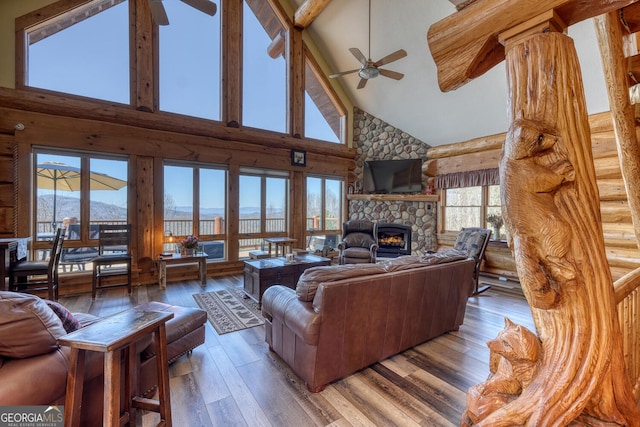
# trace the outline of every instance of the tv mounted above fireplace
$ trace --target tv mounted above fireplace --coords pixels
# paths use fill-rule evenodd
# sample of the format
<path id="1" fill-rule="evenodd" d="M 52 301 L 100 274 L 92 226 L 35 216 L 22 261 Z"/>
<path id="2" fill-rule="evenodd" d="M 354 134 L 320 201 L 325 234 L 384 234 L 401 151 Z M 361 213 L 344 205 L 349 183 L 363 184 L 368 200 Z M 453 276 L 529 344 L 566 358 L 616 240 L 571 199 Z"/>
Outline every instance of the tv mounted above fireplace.
<path id="1" fill-rule="evenodd" d="M 375 160 L 365 161 L 363 175 L 363 192 L 371 194 L 402 193 L 420 193 L 422 189 L 422 159 L 403 159 L 401 160 Z"/>

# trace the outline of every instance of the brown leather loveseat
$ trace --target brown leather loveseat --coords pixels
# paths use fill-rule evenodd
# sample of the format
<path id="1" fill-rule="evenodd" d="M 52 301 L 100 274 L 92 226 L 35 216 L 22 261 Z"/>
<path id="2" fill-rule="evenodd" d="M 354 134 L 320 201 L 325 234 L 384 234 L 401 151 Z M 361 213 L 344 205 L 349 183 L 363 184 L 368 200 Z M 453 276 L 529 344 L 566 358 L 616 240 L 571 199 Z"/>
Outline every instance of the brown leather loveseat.
<path id="1" fill-rule="evenodd" d="M 474 259 L 451 251 L 447 254 L 434 254 L 427 257 L 405 256 L 375 264 L 355 264 L 310 268 L 300 277 L 296 290 L 278 285 L 270 287 L 263 295 L 262 312 L 265 318 L 266 340 L 271 350 L 279 355 L 304 381 L 311 392 L 320 391 L 329 383 L 449 331 L 458 329 L 464 318 L 467 300 L 473 289 Z"/>
<path id="2" fill-rule="evenodd" d="M 82 313 L 69 313 L 64 307 L 33 295 L 0 291 L 0 406 L 15 405 L 64 405 L 69 361 L 69 348 L 57 346 L 57 339 L 67 333 L 73 323 L 85 326 L 101 319 L 98 317 Z M 175 316 L 167 324 L 167 357 L 171 361 L 204 342 L 204 324 L 207 312 L 194 308 L 173 306 L 157 302 L 149 302 L 144 305 L 145 310 L 172 311 Z M 81 418 L 81 425 L 96 426 L 102 424 L 103 372 L 103 353 L 88 352 L 85 361 L 84 387 Z M 151 338 L 140 340 L 135 347 L 141 361 L 140 392 L 152 390 L 157 383 L 155 359 Z"/>

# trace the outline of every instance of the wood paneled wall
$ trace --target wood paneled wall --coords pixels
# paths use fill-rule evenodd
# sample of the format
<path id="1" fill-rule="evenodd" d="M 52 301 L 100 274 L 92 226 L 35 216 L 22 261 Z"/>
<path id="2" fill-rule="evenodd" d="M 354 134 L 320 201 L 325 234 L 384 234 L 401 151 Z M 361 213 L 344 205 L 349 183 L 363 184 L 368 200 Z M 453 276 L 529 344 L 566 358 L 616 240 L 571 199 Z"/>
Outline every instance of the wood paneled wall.
<path id="1" fill-rule="evenodd" d="M 30 91 L 0 89 L 0 129 L 13 129 L 16 122 L 24 123 L 25 129 L 12 135 L 0 135 L 0 162 L 4 162 L 0 174 L 0 227 L 6 223 L 8 236 L 33 235 L 31 213 L 32 148 L 36 146 L 108 154 L 126 154 L 129 159 L 129 217 L 135 237 L 132 244 L 137 265 L 136 283 L 151 283 L 157 281 L 154 259 L 161 251 L 164 237 L 163 214 L 163 163 L 165 159 L 228 165 L 227 239 L 228 260 L 208 264 L 208 275 L 221 275 L 242 272 L 243 263 L 238 258 L 238 176 L 241 166 L 290 171 L 290 234 L 304 242 L 305 219 L 304 194 L 307 174 L 331 175 L 346 178 L 354 166 L 354 150 L 343 145 L 285 136 L 267 131 L 229 127 L 224 124 L 162 112 L 147 113 L 105 103 L 101 105 L 55 95 L 42 96 L 47 100 L 37 101 Z M 90 282 L 86 274 L 73 274 L 62 277 L 62 293 L 84 291 Z M 307 167 L 292 166 L 290 153 L 293 148 L 306 150 L 307 154 Z M 196 277 L 196 270 L 174 268 L 169 273 L 169 279 Z M 12 220 L 15 212 L 16 224 L 5 221 L 4 208 Z M 15 208 L 10 204 L 18 192 L 24 193 L 17 200 Z M 13 163 L 18 164 L 15 180 Z"/>
<path id="2" fill-rule="evenodd" d="M 590 122 L 593 154 L 600 197 L 601 215 L 607 255 L 614 281 L 640 266 L 640 255 L 629 208 L 624 183 L 622 177 L 610 113 L 606 112 L 590 116 Z M 428 151 L 428 160 L 424 163 L 423 171 L 427 176 L 432 177 L 438 174 L 476 170 L 498 167 L 501 149 L 505 134 L 498 134 L 449 145 L 434 147 Z M 486 260 L 483 266 L 484 271 L 509 278 L 517 278 L 516 268 L 511 250 L 503 243 L 491 242 L 486 252 Z M 438 247 L 451 247 L 455 240 L 455 233 L 445 233 L 439 224 Z"/>

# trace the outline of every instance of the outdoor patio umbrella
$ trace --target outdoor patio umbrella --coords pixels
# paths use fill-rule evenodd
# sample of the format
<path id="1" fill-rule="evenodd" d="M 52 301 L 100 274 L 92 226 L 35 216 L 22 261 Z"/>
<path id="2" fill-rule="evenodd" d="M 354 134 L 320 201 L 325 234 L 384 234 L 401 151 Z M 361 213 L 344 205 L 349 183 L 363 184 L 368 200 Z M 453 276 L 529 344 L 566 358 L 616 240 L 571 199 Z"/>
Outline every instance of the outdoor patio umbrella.
<path id="1" fill-rule="evenodd" d="M 37 179 L 37 188 L 53 190 L 53 209 L 52 228 L 56 229 L 56 194 L 58 190 L 65 191 L 80 191 L 81 181 L 81 175 L 80 168 L 75 167 L 59 162 L 44 162 L 37 165 L 37 169 L 36 173 Z M 119 190 L 127 185 L 126 181 L 102 173 L 94 172 L 90 172 L 90 190 Z"/>

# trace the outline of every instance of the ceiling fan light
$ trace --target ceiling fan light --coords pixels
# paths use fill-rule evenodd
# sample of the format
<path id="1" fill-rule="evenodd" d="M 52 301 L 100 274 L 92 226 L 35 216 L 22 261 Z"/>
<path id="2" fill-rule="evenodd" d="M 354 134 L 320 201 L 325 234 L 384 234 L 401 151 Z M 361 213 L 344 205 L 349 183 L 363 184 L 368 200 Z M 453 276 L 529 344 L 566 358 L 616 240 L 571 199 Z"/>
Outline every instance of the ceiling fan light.
<path id="1" fill-rule="evenodd" d="M 361 69 L 358 73 L 359 76 L 364 79 L 371 79 L 379 76 L 380 73 L 378 69 L 374 67 L 366 67 Z"/>

